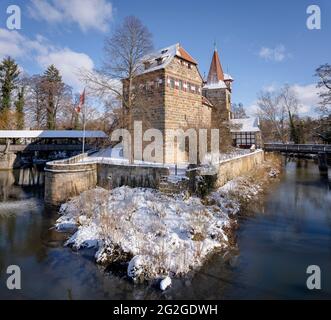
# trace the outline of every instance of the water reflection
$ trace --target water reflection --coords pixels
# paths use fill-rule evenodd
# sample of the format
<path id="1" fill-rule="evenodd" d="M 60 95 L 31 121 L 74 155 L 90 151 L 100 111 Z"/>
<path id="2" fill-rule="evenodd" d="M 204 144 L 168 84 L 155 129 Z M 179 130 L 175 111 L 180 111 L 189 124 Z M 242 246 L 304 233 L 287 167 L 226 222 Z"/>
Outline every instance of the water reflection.
<path id="1" fill-rule="evenodd" d="M 0 171 L 0 201 L 6 201 L 12 199 L 22 199 L 24 196 L 24 189 L 20 187 L 29 187 L 42 186 L 44 183 L 44 172 L 42 167 L 35 165 L 20 169 Z M 34 189 L 39 193 L 41 188 L 32 188 L 31 191 Z"/>
<path id="2" fill-rule="evenodd" d="M 58 214 L 52 209 L 43 207 L 43 186 L 31 186 L 30 181 L 37 182 L 37 173 L 0 172 L 0 298 L 9 299 L 34 298 L 51 299 L 179 299 L 190 298 L 194 299 L 261 298 L 331 298 L 331 203 L 330 180 L 320 177 L 317 166 L 311 161 L 287 161 L 286 171 L 279 184 L 272 187 L 265 201 L 261 204 L 257 204 L 251 214 L 241 218 L 238 233 L 238 249 L 225 253 L 215 255 L 194 277 L 174 281 L 172 288 L 163 293 L 150 286 L 142 285 L 135 286 L 122 276 L 105 271 L 94 263 L 94 250 L 74 252 L 62 246 L 68 235 L 57 232 L 52 228 Z M 6 280 L 5 269 L 9 264 L 18 264 L 22 270 L 22 291 L 13 292 L 6 289 L 5 284 Z M 318 264 L 322 270 L 322 291 L 308 291 L 305 285 L 307 277 L 306 269 L 309 264 Z"/>

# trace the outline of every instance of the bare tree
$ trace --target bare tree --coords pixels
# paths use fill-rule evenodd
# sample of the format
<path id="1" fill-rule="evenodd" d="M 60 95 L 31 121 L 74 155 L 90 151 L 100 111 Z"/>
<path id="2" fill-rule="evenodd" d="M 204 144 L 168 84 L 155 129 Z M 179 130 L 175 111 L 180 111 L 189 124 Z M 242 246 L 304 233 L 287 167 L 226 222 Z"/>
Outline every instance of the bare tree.
<path id="1" fill-rule="evenodd" d="M 248 117 L 244 108 L 243 104 L 242 103 L 234 104 L 236 103 L 232 104 L 231 109 L 232 113 L 232 117 L 235 119 L 243 119 L 248 118 Z"/>
<path id="2" fill-rule="evenodd" d="M 123 24 L 116 29 L 111 37 L 106 38 L 104 49 L 104 61 L 102 70 L 90 72 L 83 72 L 83 78 L 95 93 L 103 97 L 107 95 L 121 100 L 124 108 L 130 109 L 133 101 L 133 96 L 132 83 L 134 79 L 138 74 L 141 66 L 142 59 L 147 53 L 151 51 L 153 47 L 152 42 L 152 36 L 148 29 L 142 23 L 139 19 L 133 16 L 125 17 Z M 122 84 L 124 80 L 128 82 L 128 92 L 123 95 Z"/>
<path id="3" fill-rule="evenodd" d="M 330 114 L 331 112 L 330 108 L 331 104 L 331 65 L 329 64 L 325 64 L 318 67 L 315 74 L 319 79 L 317 86 L 317 87 L 322 89 L 322 90 L 319 94 L 321 101 L 319 105 L 318 107 L 317 105 L 316 111 L 322 116 L 326 116 Z"/>
<path id="4" fill-rule="evenodd" d="M 27 118 L 26 121 L 29 127 L 35 129 L 42 129 L 46 127 L 46 112 L 45 103 L 46 105 L 45 97 L 43 92 L 41 82 L 42 84 L 42 77 L 38 74 L 26 79 L 26 99 L 25 103 L 26 113 Z"/>
<path id="5" fill-rule="evenodd" d="M 257 113 L 261 120 L 268 122 L 272 126 L 274 133 L 274 138 L 283 142 L 283 144 L 286 140 L 286 129 L 285 125 L 286 119 L 286 112 L 284 107 L 280 103 L 280 96 L 274 93 L 268 92 L 261 92 L 259 95 L 257 104 L 259 109 Z"/>
<path id="6" fill-rule="evenodd" d="M 300 131 L 296 123 L 299 119 L 298 114 L 298 109 L 299 103 L 296 95 L 289 85 L 285 85 L 280 91 L 280 100 L 281 108 L 284 108 L 287 113 L 287 119 L 289 126 L 290 136 L 290 140 L 294 142 L 295 143 L 300 143 Z"/>
<path id="7" fill-rule="evenodd" d="M 293 90 L 289 85 L 285 85 L 277 91 L 273 92 L 261 92 L 258 99 L 258 105 L 259 109 L 257 113 L 261 120 L 261 128 L 264 136 L 268 136 L 271 139 L 280 141 L 284 143 L 289 139 L 296 143 L 300 142 L 300 131 L 301 122 L 298 114 L 299 102 L 295 92 Z"/>
<path id="8" fill-rule="evenodd" d="M 82 71 L 82 79 L 86 82 L 89 89 L 94 95 L 105 100 L 113 100 L 121 102 L 121 109 L 119 122 L 122 127 L 127 127 L 130 131 L 132 128 L 132 109 L 138 96 L 137 91 L 134 87 L 133 82 L 139 73 L 143 57 L 153 49 L 152 36 L 147 27 L 143 25 L 139 19 L 133 16 L 130 16 L 125 18 L 122 24 L 116 29 L 112 35 L 105 40 L 104 53 L 104 61 L 102 69 L 97 71 Z M 123 84 L 125 88 L 123 91 Z"/>
<path id="9" fill-rule="evenodd" d="M 44 75 L 35 75 L 26 79 L 25 78 L 26 90 L 25 108 L 27 119 L 27 123 L 30 128 L 39 129 L 56 129 L 57 127 L 64 128 L 71 128 L 72 123 L 67 121 L 72 117 L 74 109 L 74 104 L 72 100 L 71 87 L 61 82 L 59 84 L 48 80 Z"/>

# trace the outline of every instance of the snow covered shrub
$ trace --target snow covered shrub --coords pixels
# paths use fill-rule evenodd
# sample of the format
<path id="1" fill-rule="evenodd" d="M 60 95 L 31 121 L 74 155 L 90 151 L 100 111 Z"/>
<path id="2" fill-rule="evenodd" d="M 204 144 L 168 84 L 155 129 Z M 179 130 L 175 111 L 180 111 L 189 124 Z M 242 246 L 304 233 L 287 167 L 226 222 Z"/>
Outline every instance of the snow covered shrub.
<path id="1" fill-rule="evenodd" d="M 66 243 L 76 248 L 94 246 L 99 249 L 96 254 L 96 261 L 103 264 L 118 262 L 128 262 L 128 276 L 135 281 L 154 279 L 170 275 L 175 276 L 183 275 L 199 267 L 208 256 L 216 250 L 228 246 L 227 236 L 223 230 L 230 227 L 229 216 L 217 205 L 205 206 L 198 197 L 188 197 L 183 195 L 167 196 L 155 190 L 140 188 L 130 188 L 125 186 L 108 191 L 99 188 L 85 192 L 61 207 L 61 216 L 57 222 L 58 229 L 65 222 L 75 223 L 78 229 Z M 91 203 L 85 204 L 88 199 Z"/>

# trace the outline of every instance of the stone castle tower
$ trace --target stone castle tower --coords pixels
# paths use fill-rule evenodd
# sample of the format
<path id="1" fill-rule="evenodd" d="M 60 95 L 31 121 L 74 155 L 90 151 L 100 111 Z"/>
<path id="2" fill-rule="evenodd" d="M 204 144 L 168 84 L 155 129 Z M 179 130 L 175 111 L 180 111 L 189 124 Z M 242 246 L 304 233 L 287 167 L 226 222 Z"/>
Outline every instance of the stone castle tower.
<path id="1" fill-rule="evenodd" d="M 168 130 L 186 130 L 190 128 L 199 129 L 220 128 L 220 139 L 225 138 L 229 133 L 228 127 L 231 111 L 231 88 L 232 78 L 228 75 L 224 74 L 217 51 L 215 49 L 207 81 L 205 82 L 198 68 L 198 62 L 178 43 L 149 54 L 142 59 L 136 76 L 133 81 L 131 90 L 135 93 L 135 98 L 131 112 L 132 129 L 135 121 L 141 121 L 143 131 L 152 128 L 158 129 L 162 132 L 164 140 L 163 153 L 163 159 L 165 163 L 183 162 L 188 160 L 186 141 L 182 143 L 169 134 Z M 124 96 L 128 91 L 128 82 L 123 80 L 123 90 Z M 141 155 L 135 155 L 135 159 L 141 160 Z M 149 143 L 144 142 L 143 147 Z"/>
<path id="2" fill-rule="evenodd" d="M 220 60 L 217 49 L 215 48 L 212 59 L 209 71 L 207 80 L 203 88 L 203 95 L 212 103 L 214 107 L 212 113 L 212 128 L 220 128 L 224 122 L 230 120 L 231 116 L 231 98 L 232 84 L 233 80 L 231 76 L 224 73 Z"/>

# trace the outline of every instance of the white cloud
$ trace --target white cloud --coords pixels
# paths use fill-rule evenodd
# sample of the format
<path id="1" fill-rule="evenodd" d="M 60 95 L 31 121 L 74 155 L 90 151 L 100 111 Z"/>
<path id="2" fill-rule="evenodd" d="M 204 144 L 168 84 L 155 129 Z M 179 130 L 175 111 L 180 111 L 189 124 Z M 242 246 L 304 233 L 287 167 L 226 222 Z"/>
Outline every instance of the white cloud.
<path id="1" fill-rule="evenodd" d="M 105 32 L 109 30 L 109 23 L 112 18 L 113 11 L 112 4 L 106 0 L 31 0 L 32 4 L 28 7 L 31 17 L 55 24 L 72 23 L 78 24 L 82 31 L 86 31 L 90 29 L 99 30 L 97 31 Z"/>
<path id="2" fill-rule="evenodd" d="M 257 101 L 252 102 L 250 105 L 249 104 L 246 108 L 245 106 L 245 110 L 248 116 L 252 117 L 256 116 L 259 109 L 257 103 Z"/>
<path id="3" fill-rule="evenodd" d="M 280 62 L 290 56 L 286 49 L 284 45 L 281 44 L 273 48 L 266 47 L 262 47 L 259 52 L 259 56 L 265 60 L 267 61 L 271 61 Z"/>
<path id="4" fill-rule="evenodd" d="M 319 97 L 318 94 L 319 90 L 320 89 L 316 88 L 316 84 L 302 85 L 295 84 L 291 86 L 291 87 L 294 93 L 296 94 L 299 101 L 300 106 L 299 107 L 299 113 L 306 114 L 313 114 L 314 112 L 314 108 L 318 105 L 319 101 Z"/>
<path id="5" fill-rule="evenodd" d="M 92 59 L 86 54 L 73 51 L 68 48 L 57 47 L 49 43 L 47 39 L 40 35 L 37 35 L 33 40 L 15 31 L 11 31 L 0 28 L 0 57 L 1 61 L 5 56 L 10 56 L 21 61 L 29 60 L 36 63 L 40 67 L 43 69 L 47 68 L 50 64 L 54 64 L 61 72 L 64 81 L 78 91 L 82 90 L 82 85 L 79 79 L 78 71 L 81 69 L 92 70 L 94 66 Z"/>
<path id="6" fill-rule="evenodd" d="M 31 4 L 28 8 L 29 12 L 31 16 L 32 17 L 39 20 L 46 20 L 53 23 L 60 22 L 64 19 L 64 18 L 60 11 L 53 6 L 52 4 L 47 1 L 41 0 L 31 0 Z"/>
<path id="7" fill-rule="evenodd" d="M 44 42 L 40 37 L 38 40 L 38 36 L 32 40 L 22 35 L 16 31 L 8 31 L 10 30 L 0 28 L 0 56 L 1 60 L 4 56 L 10 56 L 14 58 L 18 58 L 28 56 L 31 51 L 44 52 L 45 49 Z"/>
<path id="8" fill-rule="evenodd" d="M 44 55 L 41 55 L 36 58 L 37 61 L 40 66 L 45 69 L 50 65 L 53 64 L 59 69 L 63 78 L 65 82 L 73 87 L 76 91 L 81 91 L 82 87 L 82 83 L 79 79 L 79 73 L 80 69 L 92 70 L 94 68 L 94 64 L 92 60 L 87 54 L 75 52 L 67 48 L 59 49 L 60 50 L 50 52 Z"/>
<path id="9" fill-rule="evenodd" d="M 276 91 L 278 87 L 277 84 L 271 84 L 263 87 L 262 91 L 266 91 L 267 92 L 272 93 Z"/>
<path id="10" fill-rule="evenodd" d="M 296 94 L 299 104 L 298 111 L 299 115 L 304 116 L 309 115 L 311 116 L 315 114 L 315 108 L 319 102 L 319 98 L 318 94 L 320 90 L 319 88 L 316 88 L 316 84 L 312 84 L 304 85 L 294 84 L 290 85 L 290 89 Z M 252 116 L 256 115 L 256 114 L 259 109 L 257 103 L 257 101 L 253 101 L 251 104 L 246 107 L 247 113 Z M 263 87 L 262 91 L 266 91 L 272 93 L 276 91 L 282 87 L 273 83 L 272 85 L 266 86 Z"/>

